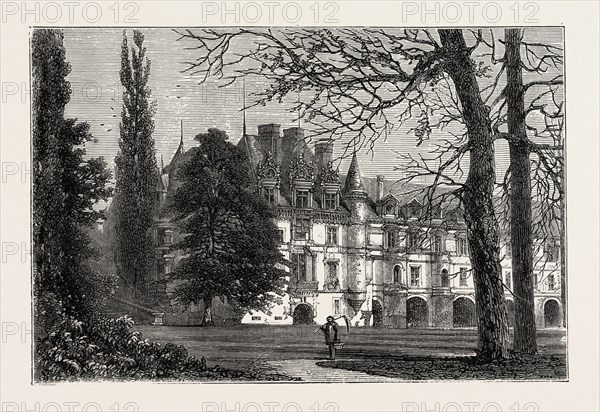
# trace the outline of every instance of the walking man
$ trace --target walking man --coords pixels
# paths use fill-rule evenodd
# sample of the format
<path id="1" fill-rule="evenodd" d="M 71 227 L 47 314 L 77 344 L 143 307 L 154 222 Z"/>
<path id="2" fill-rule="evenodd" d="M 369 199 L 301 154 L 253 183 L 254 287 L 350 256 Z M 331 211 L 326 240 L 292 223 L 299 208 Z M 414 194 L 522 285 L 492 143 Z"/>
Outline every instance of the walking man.
<path id="1" fill-rule="evenodd" d="M 327 322 L 323 325 L 319 327 L 320 331 L 324 333 L 325 337 L 325 343 L 329 349 L 329 359 L 334 361 L 335 357 L 335 344 L 339 343 L 338 334 L 338 326 L 333 316 L 329 316 L 326 318 Z"/>

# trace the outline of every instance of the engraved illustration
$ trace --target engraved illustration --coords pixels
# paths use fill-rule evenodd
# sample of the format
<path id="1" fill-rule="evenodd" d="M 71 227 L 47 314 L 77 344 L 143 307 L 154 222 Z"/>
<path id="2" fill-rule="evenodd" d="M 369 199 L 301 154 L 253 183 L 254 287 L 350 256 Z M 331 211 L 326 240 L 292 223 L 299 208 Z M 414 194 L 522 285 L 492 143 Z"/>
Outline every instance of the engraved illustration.
<path id="1" fill-rule="evenodd" d="M 33 29 L 31 35 L 34 348 L 34 381 L 104 380 L 378 382 L 449 380 L 568 380 L 564 154 L 564 35 L 562 27 L 487 28 L 267 27 L 118 29 L 91 28 Z"/>

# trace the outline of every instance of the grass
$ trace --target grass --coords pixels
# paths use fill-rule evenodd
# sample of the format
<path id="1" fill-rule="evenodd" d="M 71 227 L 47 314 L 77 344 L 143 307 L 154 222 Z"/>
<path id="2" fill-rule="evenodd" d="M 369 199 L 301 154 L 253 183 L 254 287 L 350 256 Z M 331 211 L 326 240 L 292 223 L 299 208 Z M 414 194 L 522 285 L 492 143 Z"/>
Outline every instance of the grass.
<path id="1" fill-rule="evenodd" d="M 334 362 L 324 361 L 328 356 L 322 333 L 315 333 L 317 326 L 282 326 L 244 325 L 233 327 L 182 327 L 137 325 L 136 329 L 142 332 L 144 337 L 163 343 L 168 342 L 185 345 L 190 354 L 200 358 L 204 356 L 209 367 L 227 368 L 226 379 L 245 370 L 237 379 L 246 380 L 267 380 L 267 375 L 279 373 L 266 365 L 266 361 L 273 360 L 308 359 L 319 361 L 318 365 L 322 367 L 346 369 L 409 380 L 452 379 L 567 379 L 565 331 L 561 329 L 543 329 L 538 331 L 539 356 L 513 359 L 497 363 L 481 364 L 474 358 L 477 341 L 476 329 L 420 329 L 353 328 L 348 336 L 344 330 L 340 337 L 345 343 L 344 348 L 338 352 L 338 359 Z M 286 376 L 272 376 L 276 380 L 286 380 Z"/>

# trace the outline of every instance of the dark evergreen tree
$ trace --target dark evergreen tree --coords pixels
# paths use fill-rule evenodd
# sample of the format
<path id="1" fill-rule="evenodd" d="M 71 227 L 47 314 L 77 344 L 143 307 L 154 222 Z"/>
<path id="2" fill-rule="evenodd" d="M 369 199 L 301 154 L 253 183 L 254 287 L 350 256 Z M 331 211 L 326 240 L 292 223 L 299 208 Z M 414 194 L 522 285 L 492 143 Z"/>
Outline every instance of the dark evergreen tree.
<path id="1" fill-rule="evenodd" d="M 178 178 L 183 184 L 174 194 L 172 206 L 177 218 L 181 223 L 184 237 L 174 246 L 185 254 L 170 277 L 178 283 L 175 294 L 182 304 L 204 303 L 203 325 L 212 325 L 211 303 L 214 297 L 225 298 L 238 308 L 257 310 L 268 310 L 269 303 L 278 301 L 284 291 L 286 271 L 282 269 L 286 262 L 279 250 L 278 236 L 271 209 L 252 189 L 247 159 L 243 151 L 229 142 L 225 133 L 216 129 L 210 129 L 207 134 L 200 134 L 195 138 L 201 143 L 194 151 L 190 160 L 179 167 Z"/>
<path id="2" fill-rule="evenodd" d="M 75 119 L 64 119 L 64 109 L 70 98 L 71 89 L 66 77 L 70 71 L 63 44 L 63 33 L 59 30 L 35 30 L 32 37 L 32 58 L 33 176 L 33 239 L 34 283 L 37 315 L 48 315 L 37 319 L 43 322 L 50 316 L 63 310 L 72 315 L 84 316 L 97 308 L 96 304 L 103 298 L 98 291 L 97 276 L 87 265 L 87 260 L 94 254 L 87 231 L 102 216 L 102 212 L 94 210 L 93 206 L 100 198 L 106 200 L 112 192 L 108 185 L 111 175 L 103 158 L 84 160 L 84 143 L 92 139 L 88 123 L 77 123 Z"/>
<path id="3" fill-rule="evenodd" d="M 153 259 L 153 250 L 151 228 L 153 223 L 154 193 L 158 173 L 152 136 L 154 129 L 153 117 L 155 109 L 148 83 L 150 71 L 150 62 L 146 55 L 146 49 L 143 45 L 144 35 L 135 29 L 133 35 L 134 46 L 129 49 L 126 31 L 123 36 L 120 77 L 124 89 L 120 128 L 120 150 L 115 159 L 116 167 L 116 190 L 114 202 L 116 217 L 115 229 L 116 235 L 116 250 L 115 257 L 118 275 L 131 295 L 136 299 L 142 299 L 148 282 L 148 276 L 151 271 Z"/>

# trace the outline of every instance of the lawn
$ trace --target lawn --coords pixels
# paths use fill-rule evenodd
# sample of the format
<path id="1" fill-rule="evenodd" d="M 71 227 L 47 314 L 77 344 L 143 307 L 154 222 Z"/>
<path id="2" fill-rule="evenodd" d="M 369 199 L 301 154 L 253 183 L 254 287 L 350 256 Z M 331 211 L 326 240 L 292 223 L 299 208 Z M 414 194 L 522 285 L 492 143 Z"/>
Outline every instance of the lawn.
<path id="1" fill-rule="evenodd" d="M 533 358 L 509 361 L 495 365 L 479 365 L 471 358 L 475 353 L 477 338 L 476 329 L 414 329 L 352 328 L 349 335 L 343 330 L 341 338 L 346 344 L 338 353 L 337 362 L 322 362 L 328 355 L 321 333 L 315 333 L 317 326 L 280 326 L 246 325 L 234 327 L 182 327 L 137 325 L 137 329 L 147 338 L 163 343 L 167 342 L 184 345 L 192 355 L 205 358 L 209 366 L 218 365 L 225 368 L 237 370 L 266 370 L 268 361 L 303 359 L 314 360 L 320 367 L 341 368 L 403 379 L 454 379 L 458 378 L 475 379 L 564 379 L 566 375 L 566 346 L 565 331 L 561 329 L 545 329 L 538 331 L 539 356 Z M 536 373 L 538 369 L 542 375 Z"/>

